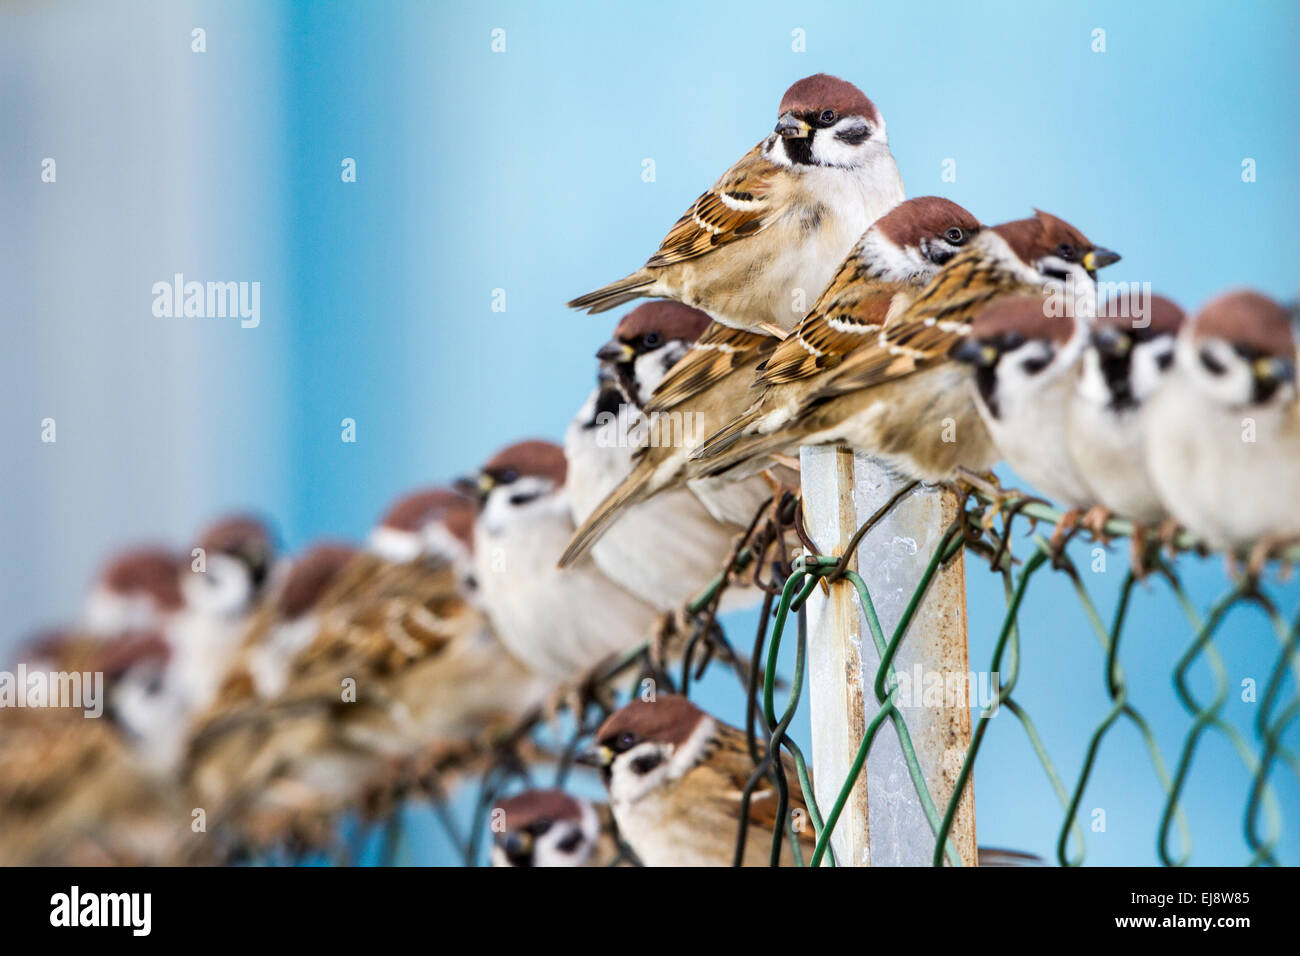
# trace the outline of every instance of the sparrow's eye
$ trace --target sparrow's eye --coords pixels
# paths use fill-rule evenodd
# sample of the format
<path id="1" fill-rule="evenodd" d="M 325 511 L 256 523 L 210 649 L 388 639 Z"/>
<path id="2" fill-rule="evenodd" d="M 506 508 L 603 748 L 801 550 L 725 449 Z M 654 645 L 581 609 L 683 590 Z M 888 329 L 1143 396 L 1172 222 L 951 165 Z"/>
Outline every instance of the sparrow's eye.
<path id="1" fill-rule="evenodd" d="M 519 476 L 517 471 L 511 467 L 498 473 L 496 479 L 499 484 L 510 484 L 517 480 Z"/>
<path id="2" fill-rule="evenodd" d="M 1056 255 L 1063 260 L 1067 262 L 1075 262 L 1078 258 L 1078 250 L 1073 246 L 1064 242 L 1056 249 Z"/>
<path id="3" fill-rule="evenodd" d="M 552 820 L 543 817 L 536 820 L 531 828 L 534 835 L 539 836 L 543 835 L 549 831 L 552 825 Z"/>
<path id="4" fill-rule="evenodd" d="M 947 230 L 945 234 L 945 239 L 950 243 L 954 245 L 959 245 L 964 242 L 967 237 L 965 232 L 959 228 L 955 227 Z"/>
<path id="5" fill-rule="evenodd" d="M 1050 359 L 1046 356 L 1035 356 L 1024 359 L 1021 366 L 1025 373 L 1031 376 L 1036 375 L 1048 366 Z"/>
<path id="6" fill-rule="evenodd" d="M 643 346 L 648 349 L 656 348 L 661 344 L 662 340 L 660 333 L 656 332 L 650 332 L 643 336 Z"/>
<path id="7" fill-rule="evenodd" d="M 1201 363 L 1205 369 L 1215 376 L 1221 376 L 1227 372 L 1226 366 L 1221 362 L 1209 351 L 1204 349 L 1200 351 L 1199 356 Z"/>
<path id="8" fill-rule="evenodd" d="M 630 732 L 624 732 L 617 737 L 616 748 L 620 751 L 626 751 L 636 744 L 636 736 Z"/>
<path id="9" fill-rule="evenodd" d="M 581 832 L 577 830 L 573 830 L 561 841 L 556 845 L 556 849 L 561 852 L 567 854 L 571 854 L 577 851 L 583 840 L 583 836 Z"/>
<path id="10" fill-rule="evenodd" d="M 819 119 L 821 123 L 827 126 L 831 125 L 836 121 L 837 115 L 833 109 L 828 109 L 821 112 Z"/>

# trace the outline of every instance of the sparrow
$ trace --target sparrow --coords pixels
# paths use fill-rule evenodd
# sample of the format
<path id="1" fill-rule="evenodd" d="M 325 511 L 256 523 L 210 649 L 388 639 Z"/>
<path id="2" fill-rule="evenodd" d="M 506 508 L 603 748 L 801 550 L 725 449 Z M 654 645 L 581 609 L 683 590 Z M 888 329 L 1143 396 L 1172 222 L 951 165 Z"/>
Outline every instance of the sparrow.
<path id="1" fill-rule="evenodd" d="M 745 732 L 712 718 L 686 698 L 661 693 L 652 701 L 636 699 L 611 715 L 596 732 L 594 745 L 580 756 L 581 763 L 600 769 L 621 838 L 646 866 L 731 866 L 742 809 L 742 793 L 754 769 Z M 764 777 L 750 798 L 744 866 L 769 866 L 773 830 L 778 824 L 778 793 L 769 779 Z M 816 842 L 799 786 L 791 767 L 782 755 L 782 768 L 788 783 L 790 811 L 801 824 L 796 830 L 805 862 Z M 787 839 L 783 846 L 784 860 L 793 862 Z"/>
<path id="2" fill-rule="evenodd" d="M 1300 537 L 1300 499 L 1294 492 L 1300 485 L 1300 403 L 1297 399 L 1297 345 L 1287 311 L 1275 301 L 1252 291 L 1233 291 L 1214 298 L 1178 332 L 1174 363 L 1161 388 L 1149 399 L 1146 420 L 1146 463 L 1153 485 L 1173 518 L 1213 548 L 1236 552 Z"/>
<path id="3" fill-rule="evenodd" d="M 322 626 L 313 642 L 291 664 L 288 686 L 279 700 L 292 706 L 313 698 L 334 703 L 342 678 L 354 678 L 359 700 L 370 706 L 343 709 L 339 733 L 353 745 L 369 747 L 394 758 L 425 751 L 480 743 L 495 731 L 511 728 L 544 698 L 550 684 L 531 672 L 501 644 L 479 604 L 477 585 L 471 572 L 477 502 L 449 489 L 434 489 L 407 496 L 390 511 L 378 528 L 391 530 L 405 519 L 423 545 L 406 563 L 368 557 L 350 563 L 324 609 Z"/>
<path id="4" fill-rule="evenodd" d="M 83 627 L 89 632 L 109 637 L 128 632 L 155 629 L 166 619 L 180 610 L 184 601 L 180 588 L 180 557 L 167 549 L 154 546 L 141 546 L 125 550 L 111 558 L 98 577 L 86 599 L 83 611 Z"/>
<path id="5" fill-rule="evenodd" d="M 701 439 L 718 429 L 752 401 L 751 383 L 761 363 L 781 342 L 773 335 L 740 331 L 714 322 L 664 377 L 642 409 L 648 419 L 670 423 L 633 453 L 631 470 L 585 517 L 562 554 L 560 567 L 568 567 L 583 558 L 621 516 L 634 506 L 663 492 L 689 484 L 690 490 L 717 521 L 747 527 L 764 500 L 772 495 L 771 485 L 746 481 L 768 464 L 767 460 L 751 470 L 737 469 L 729 474 L 689 474 L 690 455 Z M 797 482 L 792 469 L 782 466 L 772 483 L 792 486 Z"/>
<path id="6" fill-rule="evenodd" d="M 884 121 L 874 104 L 851 83 L 823 73 L 800 79 L 783 95 L 774 131 L 730 168 L 679 220 L 641 270 L 569 303 L 571 307 L 599 313 L 640 297 L 675 299 L 705 311 L 717 322 L 736 330 L 755 332 L 768 327 L 787 330 L 801 317 L 800 296 L 814 297 L 865 229 L 904 197 L 903 186 L 887 140 Z"/>
<path id="7" fill-rule="evenodd" d="M 569 425 L 565 438 L 565 455 L 568 465 L 565 489 L 574 523 L 581 523 L 634 468 L 634 459 L 643 444 L 671 437 L 680 420 L 648 418 L 643 410 L 653 391 L 711 321 L 702 311 L 666 300 L 639 305 L 620 320 L 610 341 L 595 354 L 600 363 L 598 384 Z M 742 530 L 737 524 L 717 520 L 689 488 L 683 487 L 629 508 L 616 525 L 592 548 L 591 559 L 609 578 L 661 611 L 674 611 L 705 588 L 729 558 L 735 536 Z M 752 514 L 771 491 L 759 477 L 717 489 L 737 500 L 730 510 Z M 753 600 L 752 589 L 729 589 L 727 609 Z"/>
<path id="8" fill-rule="evenodd" d="M 1003 298 L 982 310 L 951 355 L 971 368 L 976 405 L 1001 458 L 1035 490 L 1073 511 L 1095 504 L 1097 498 L 1069 451 L 1066 433 L 1067 412 L 1075 393 L 1079 362 L 1088 338 L 1088 326 L 1082 318 L 1049 315 L 1043 295 L 1029 294 Z"/>
<path id="9" fill-rule="evenodd" d="M 474 585 L 468 571 L 476 503 L 449 489 L 428 489 L 406 495 L 391 507 L 372 531 L 369 551 L 329 548 L 326 562 L 300 562 L 306 587 L 299 598 L 311 607 L 297 616 L 311 621 L 311 637 L 279 665 L 278 688 L 242 708 L 226 707 L 198 738 L 193 751 L 209 756 L 193 773 L 224 805 L 236 807 L 242 842 L 261 846 L 286 832 L 323 834 L 334 815 L 409 785 L 415 773 L 443 772 L 451 759 L 468 757 L 539 704 L 550 686 L 529 672 L 503 648 L 469 593 Z M 292 574 L 281 596 L 286 601 L 296 593 Z"/>
<path id="10" fill-rule="evenodd" d="M 548 867 L 605 866 L 618 857 L 618 849 L 612 837 L 612 823 L 607 805 L 598 805 L 560 790 L 528 790 L 501 801 L 493 809 L 492 820 L 494 840 L 491 852 L 492 865 L 496 867 Z"/>
<path id="11" fill-rule="evenodd" d="M 1090 316 L 1095 310 L 1095 270 L 1118 260 L 1119 255 L 1096 246 L 1074 227 L 1054 216 L 1037 210 L 1035 216 L 982 230 L 920 290 L 901 315 L 886 322 L 875 341 L 852 350 L 809 396 L 787 424 L 771 434 L 746 436 L 712 459 L 696 463 L 707 474 L 718 474 L 751 459 L 798 445 L 845 443 L 871 456 L 900 477 L 933 484 L 950 479 L 958 468 L 983 472 L 997 461 L 997 451 L 971 399 L 969 368 L 951 355 L 968 334 L 970 323 L 983 308 L 1007 295 L 1047 292 L 1053 311 Z"/>
<path id="12" fill-rule="evenodd" d="M 1146 468 L 1145 435 L 1150 400 L 1173 367 L 1177 335 L 1184 321 L 1184 312 L 1167 297 L 1151 296 L 1138 314 L 1116 302 L 1101 306 L 1081 362 L 1075 389 L 1068 402 L 1066 436 L 1071 459 L 1101 508 L 1145 526 L 1156 525 L 1168 516 Z"/>
<path id="13" fill-rule="evenodd" d="M 322 542 L 296 557 L 247 625 L 238 654 L 223 677 L 215 700 L 188 724 L 181 776 L 197 805 L 205 808 L 212 820 L 211 832 L 233 831 L 234 842 L 242 847 L 268 845 L 282 823 L 293 818 L 293 810 L 265 810 L 274 797 L 266 792 L 277 777 L 288 779 L 288 785 L 314 795 L 313 789 L 297 782 L 292 772 L 292 756 L 321 748 L 329 729 L 317 707 L 288 717 L 271 712 L 266 705 L 287 687 L 291 662 L 317 637 L 324 599 L 359 550 L 344 543 Z M 191 846 L 191 852 L 221 852 L 210 839 Z M 263 822 L 274 814 L 274 825 Z"/>
<path id="14" fill-rule="evenodd" d="M 821 388 L 846 357 L 858 349 L 873 347 L 887 323 L 900 317 L 920 291 L 952 258 L 978 236 L 983 227 L 971 213 L 949 200 L 931 196 L 906 200 L 881 217 L 862 236 L 809 313 L 761 365 L 754 384 L 761 393 L 745 413 L 704 441 L 691 457 L 706 460 L 726 450 L 746 434 L 770 434 L 784 427 L 799 411 L 809 395 Z"/>
<path id="15" fill-rule="evenodd" d="M 555 564 L 574 528 L 566 490 L 567 465 L 563 449 L 549 442 L 533 440 L 513 444 L 500 451 L 480 469 L 475 483 L 482 501 L 475 525 L 474 562 L 482 603 L 502 643 L 530 670 L 560 686 L 579 682 L 609 657 L 627 652 L 648 639 L 658 613 L 654 607 L 613 582 L 589 559 L 574 563 L 565 571 Z"/>
<path id="16" fill-rule="evenodd" d="M 166 661 L 167 643 L 156 633 L 128 632 L 110 639 L 71 629 L 49 633 L 23 646 L 18 657 L 30 670 L 102 673 L 108 704 L 101 719 L 87 719 L 80 708 L 0 708 L 0 865 L 91 865 L 156 864 L 164 861 L 188 813 L 180 807 L 179 792 L 171 780 L 158 776 L 142 763 L 128 731 L 118 723 L 113 699 L 120 676 L 152 659 L 157 670 Z"/>

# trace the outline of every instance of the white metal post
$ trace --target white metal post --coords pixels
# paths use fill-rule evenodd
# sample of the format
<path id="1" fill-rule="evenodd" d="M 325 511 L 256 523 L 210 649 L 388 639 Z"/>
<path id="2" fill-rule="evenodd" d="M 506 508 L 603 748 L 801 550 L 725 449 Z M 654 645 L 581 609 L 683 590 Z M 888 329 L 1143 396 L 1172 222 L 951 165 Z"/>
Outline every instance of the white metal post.
<path id="1" fill-rule="evenodd" d="M 814 789 L 823 814 L 833 805 L 869 723 L 880 708 L 873 688 L 879 657 L 853 586 L 843 579 L 830 587 L 829 597 L 819 587 L 809 599 L 809 665 Z M 947 693 L 934 701 L 934 682 L 965 688 L 969 674 L 963 555 L 958 555 L 932 582 L 892 665 L 912 682 L 921 675 L 923 683 L 903 711 L 927 783 L 940 815 L 947 804 L 971 737 L 971 714 L 968 699 Z M 878 733 L 862 773 L 842 813 L 831 842 L 839 865 L 930 865 L 934 846 L 934 834 L 914 788 L 893 723 L 887 721 Z M 904 498 L 861 540 L 855 566 L 865 581 L 887 640 L 901 617 L 942 536 L 958 512 L 957 496 L 943 489 L 917 488 Z M 822 554 L 842 554 L 854 532 L 902 486 L 868 457 L 837 447 L 808 447 L 801 452 L 805 529 Z M 972 783 L 967 783 L 950 836 L 963 859 L 973 865 L 977 857 Z M 929 702 L 921 695 L 928 678 L 932 693 Z"/>

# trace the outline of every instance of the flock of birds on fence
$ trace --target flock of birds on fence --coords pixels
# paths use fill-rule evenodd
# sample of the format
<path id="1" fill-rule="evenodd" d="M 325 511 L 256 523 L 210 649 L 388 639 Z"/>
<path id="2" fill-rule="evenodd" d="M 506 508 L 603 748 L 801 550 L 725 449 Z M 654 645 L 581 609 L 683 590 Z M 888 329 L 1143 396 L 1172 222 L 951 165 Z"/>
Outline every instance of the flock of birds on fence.
<path id="1" fill-rule="evenodd" d="M 1132 521 L 1135 558 L 1179 528 L 1210 547 L 1261 563 L 1300 533 L 1300 429 L 1294 313 L 1253 291 L 1219 295 L 1190 318 L 1161 296 L 1098 299 L 1095 271 L 1120 258 L 1048 212 L 990 227 L 954 202 L 932 196 L 906 200 L 879 111 L 854 85 L 822 73 L 796 82 L 781 100 L 776 127 L 697 200 L 638 272 L 570 303 L 595 313 L 648 297 L 621 318 L 598 357 L 598 381 L 559 445 L 535 440 L 507 445 L 467 480 L 403 496 L 378 521 L 364 546 L 327 541 L 285 558 L 264 523 L 243 516 L 216 521 L 183 553 L 136 547 L 108 560 L 74 626 L 27 641 L 19 657 L 26 672 L 103 674 L 107 717 L 87 720 L 78 708 L 4 707 L 0 723 L 0 862 L 225 862 L 281 847 L 330 847 L 345 813 L 376 819 L 413 791 L 445 796 L 538 714 L 552 714 L 606 664 L 651 639 L 661 655 L 681 654 L 671 637 L 675 615 L 726 566 L 738 536 L 783 490 L 798 491 L 798 448 L 835 442 L 862 450 L 902 478 L 1002 491 L 988 470 L 1000 461 L 1064 510 L 1056 543 L 1082 527 L 1102 536 L 1112 515 Z M 493 862 L 502 865 L 594 865 L 623 856 L 646 865 L 730 865 L 742 813 L 752 834 L 744 863 L 765 866 L 780 804 L 770 786 L 739 799 L 754 766 L 750 738 L 677 695 L 640 695 L 608 716 L 578 759 L 596 768 L 610 798 L 605 806 L 556 790 L 524 790 L 492 806 Z M 761 590 L 736 576 L 723 609 L 756 602 Z M 789 805 L 806 810 L 794 785 Z"/>

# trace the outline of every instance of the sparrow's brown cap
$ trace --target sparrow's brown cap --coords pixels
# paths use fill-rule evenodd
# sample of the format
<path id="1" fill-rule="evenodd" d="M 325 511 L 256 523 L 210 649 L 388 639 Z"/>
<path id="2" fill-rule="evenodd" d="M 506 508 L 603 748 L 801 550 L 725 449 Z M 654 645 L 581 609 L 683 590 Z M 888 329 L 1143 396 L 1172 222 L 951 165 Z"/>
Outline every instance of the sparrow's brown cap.
<path id="1" fill-rule="evenodd" d="M 28 637 L 19 644 L 14 656 L 15 663 L 21 662 L 29 665 L 40 662 L 53 664 L 57 670 L 85 670 L 87 660 L 97 656 L 104 643 L 102 638 L 72 629 L 56 628 L 42 631 Z"/>
<path id="2" fill-rule="evenodd" d="M 179 579 L 181 564 L 179 558 L 167 549 L 156 547 L 141 547 L 122 552 L 111 560 L 100 576 L 101 584 L 117 594 L 144 594 L 152 597 L 161 611 L 176 611 L 183 605 Z"/>
<path id="3" fill-rule="evenodd" d="M 496 807 L 505 812 L 505 824 L 509 831 L 518 831 L 544 819 L 552 821 L 565 820 L 579 821 L 582 817 L 582 806 L 576 798 L 559 789 L 544 790 L 528 790 L 499 802 Z"/>
<path id="4" fill-rule="evenodd" d="M 265 523 L 254 517 L 240 515 L 222 519 L 210 526 L 201 536 L 199 544 L 206 552 L 225 553 L 241 558 L 251 565 L 263 565 L 270 559 L 273 549 L 273 534 Z"/>
<path id="5" fill-rule="evenodd" d="M 482 467 L 482 474 L 499 481 L 511 473 L 518 477 L 526 476 L 549 478 L 558 486 L 563 485 L 568 471 L 563 449 L 559 445 L 544 440 L 525 440 L 502 449 Z"/>
<path id="6" fill-rule="evenodd" d="M 106 680 L 112 681 L 120 677 L 137 664 L 150 661 L 160 665 L 165 665 L 171 654 L 170 645 L 160 633 L 151 631 L 127 633 L 105 644 L 94 668 L 103 672 Z"/>
<path id="7" fill-rule="evenodd" d="M 977 233 L 982 225 L 969 211 L 957 204 L 941 197 L 925 196 L 904 201 L 880 218 L 873 227 L 900 248 L 919 247 L 922 239 L 943 237 L 950 229 L 958 228 L 968 235 Z"/>
<path id="8" fill-rule="evenodd" d="M 614 331 L 614 337 L 622 342 L 631 343 L 652 332 L 657 332 L 665 340 L 695 341 L 712 320 L 703 311 L 672 300 L 656 300 L 639 306 L 628 313 L 620 320 Z"/>
<path id="9" fill-rule="evenodd" d="M 1047 307 L 1048 299 L 1035 293 L 1001 298 L 982 310 L 971 323 L 969 339 L 983 341 L 1005 339 L 1016 335 L 1025 340 L 1039 339 L 1062 344 L 1070 339 L 1075 329 L 1074 321 L 1067 317 L 1050 314 Z"/>
<path id="10" fill-rule="evenodd" d="M 292 620 L 310 611 L 319 601 L 342 569 L 357 553 L 357 549 L 347 543 L 330 543 L 316 544 L 294 562 L 277 600 L 277 608 L 285 618 Z"/>
<path id="11" fill-rule="evenodd" d="M 872 101 L 854 85 L 837 77 L 821 72 L 797 81 L 785 92 L 778 109 L 778 114 L 792 113 L 798 116 L 820 113 L 828 109 L 834 110 L 838 116 L 858 115 L 879 123 L 879 115 Z"/>
<path id="12" fill-rule="evenodd" d="M 1296 347 L 1287 310 L 1274 300 L 1253 291 L 1243 290 L 1222 294 L 1205 305 L 1195 319 L 1194 332 L 1197 339 L 1219 338 L 1248 349 L 1259 355 L 1282 357 L 1290 361 L 1295 361 Z"/>
<path id="13" fill-rule="evenodd" d="M 1035 217 L 1007 222 L 994 227 L 994 231 L 1003 238 L 1022 261 L 1032 263 L 1046 256 L 1058 254 L 1062 246 L 1067 246 L 1075 250 L 1081 258 L 1097 247 L 1076 228 L 1062 219 L 1040 210 L 1035 210 Z M 1109 252 L 1109 262 L 1117 261 L 1118 256 Z"/>
<path id="14" fill-rule="evenodd" d="M 602 724 L 596 735 L 597 743 L 608 746 L 624 733 L 630 733 L 638 740 L 648 740 L 679 745 L 687 740 L 705 714 L 689 700 L 677 695 L 659 694 L 654 701 L 635 700 L 613 714 Z"/>
<path id="15" fill-rule="evenodd" d="M 1149 335 L 1176 334 L 1186 319 L 1183 309 L 1171 300 L 1161 295 L 1152 295 L 1146 303 L 1137 303 L 1143 313 L 1140 317 L 1135 314 L 1134 303 L 1121 300 L 1108 301 L 1098 306 L 1098 315 L 1094 324 L 1097 329 L 1108 327 L 1127 330 L 1133 329 L 1135 322 L 1140 321 Z"/>
<path id="16" fill-rule="evenodd" d="M 423 489 L 404 496 L 391 506 L 382 519 L 380 525 L 397 531 L 418 532 L 433 522 L 440 522 L 459 540 L 468 547 L 472 546 L 473 528 L 477 506 L 473 500 L 460 492 L 445 488 Z"/>

